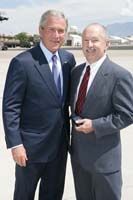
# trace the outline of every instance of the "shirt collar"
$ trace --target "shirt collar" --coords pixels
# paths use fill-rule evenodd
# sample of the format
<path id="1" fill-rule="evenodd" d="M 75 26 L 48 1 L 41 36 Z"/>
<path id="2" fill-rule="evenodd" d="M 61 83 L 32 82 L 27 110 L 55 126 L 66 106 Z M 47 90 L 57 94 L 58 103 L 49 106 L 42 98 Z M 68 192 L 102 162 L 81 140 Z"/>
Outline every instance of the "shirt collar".
<path id="1" fill-rule="evenodd" d="M 100 67 L 102 63 L 103 63 L 107 56 L 105 53 L 104 56 L 99 59 L 99 60 L 95 62 L 90 64 L 87 60 L 86 63 L 86 68 L 89 64 L 90 66 L 90 68 L 91 70 L 97 66 L 99 66 Z"/>
<path id="2" fill-rule="evenodd" d="M 43 53 L 45 56 L 48 62 L 50 62 L 53 55 L 53 53 L 48 50 L 44 45 L 41 40 L 40 43 L 40 47 L 43 52 Z M 59 58 L 59 55 L 57 50 L 54 54 L 58 57 L 56 58 Z"/>

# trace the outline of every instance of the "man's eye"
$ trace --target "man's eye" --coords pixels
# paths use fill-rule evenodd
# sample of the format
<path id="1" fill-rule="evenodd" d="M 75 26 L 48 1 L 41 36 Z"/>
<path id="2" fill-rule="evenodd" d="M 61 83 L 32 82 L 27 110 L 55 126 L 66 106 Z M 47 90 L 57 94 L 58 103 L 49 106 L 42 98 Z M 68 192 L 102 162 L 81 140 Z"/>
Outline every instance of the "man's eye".
<path id="1" fill-rule="evenodd" d="M 65 31 L 61 29 L 62 30 L 58 30 L 59 33 L 64 33 Z"/>
<path id="2" fill-rule="evenodd" d="M 49 32 L 55 32 L 55 29 L 51 28 L 49 28 Z"/>
<path id="3" fill-rule="evenodd" d="M 95 39 L 93 40 L 91 41 L 93 42 L 97 42 L 99 40 Z"/>
<path id="4" fill-rule="evenodd" d="M 61 34 L 65 33 L 65 30 L 63 29 L 59 29 L 49 28 L 48 31 L 52 33 L 59 32 L 57 33 Z"/>

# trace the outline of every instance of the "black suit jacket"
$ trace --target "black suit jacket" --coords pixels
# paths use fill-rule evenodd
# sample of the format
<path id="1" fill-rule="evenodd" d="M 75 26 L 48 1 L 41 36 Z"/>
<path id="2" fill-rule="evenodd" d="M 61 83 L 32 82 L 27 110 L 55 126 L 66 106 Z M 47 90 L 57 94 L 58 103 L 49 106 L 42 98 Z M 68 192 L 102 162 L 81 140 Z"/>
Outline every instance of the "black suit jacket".
<path id="1" fill-rule="evenodd" d="M 71 70 L 75 64 L 75 60 L 72 54 L 62 49 L 59 50 L 59 54 L 61 61 L 63 76 L 63 95 L 62 102 L 59 101 L 57 93 L 55 84 L 47 61 L 39 45 L 13 58 L 10 64 L 8 72 L 4 91 L 3 102 L 3 118 L 5 133 L 6 142 L 8 148 L 21 144 L 25 146 L 28 156 L 29 162 L 46 162 L 53 159 L 57 154 L 60 149 L 61 144 L 66 138 L 69 133 L 68 101 L 68 95 L 70 79 L 70 74 Z"/>

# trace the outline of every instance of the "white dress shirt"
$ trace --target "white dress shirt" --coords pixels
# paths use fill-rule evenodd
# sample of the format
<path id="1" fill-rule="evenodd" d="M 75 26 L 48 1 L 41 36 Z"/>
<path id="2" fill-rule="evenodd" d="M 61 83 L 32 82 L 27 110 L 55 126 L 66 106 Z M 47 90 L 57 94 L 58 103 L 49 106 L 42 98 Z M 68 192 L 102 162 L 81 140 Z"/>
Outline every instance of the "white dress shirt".
<path id="1" fill-rule="evenodd" d="M 78 97 L 78 95 L 80 86 L 85 73 L 86 69 L 89 64 L 90 68 L 90 75 L 87 88 L 86 94 L 87 94 L 95 77 L 100 67 L 104 61 L 106 57 L 106 54 L 96 62 L 91 64 L 90 65 L 88 61 L 86 61 L 86 64 L 84 70 L 82 72 L 79 83 L 77 89 L 75 100 L 75 105 Z"/>
<path id="2" fill-rule="evenodd" d="M 52 67 L 53 63 L 52 59 L 53 53 L 52 53 L 46 48 L 42 42 L 42 40 L 40 43 L 40 47 L 44 54 L 48 62 L 51 72 L 52 72 Z M 61 94 L 63 94 L 63 77 L 62 70 L 61 61 L 59 56 L 58 51 L 57 51 L 53 54 L 57 56 L 57 69 L 60 76 L 61 84 Z"/>

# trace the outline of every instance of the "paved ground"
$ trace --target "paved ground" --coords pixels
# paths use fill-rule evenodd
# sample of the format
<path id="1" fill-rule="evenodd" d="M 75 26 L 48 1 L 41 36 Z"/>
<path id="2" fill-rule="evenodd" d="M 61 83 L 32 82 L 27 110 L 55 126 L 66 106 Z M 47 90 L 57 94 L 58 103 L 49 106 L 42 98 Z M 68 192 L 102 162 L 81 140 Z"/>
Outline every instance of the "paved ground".
<path id="1" fill-rule="evenodd" d="M 122 161 L 123 183 L 123 187 L 122 200 L 132 200 L 133 198 L 133 158 L 132 154 L 133 138 L 133 125 L 132 125 L 127 128 L 123 130 L 121 134 L 122 142 Z M 14 185 L 14 164 L 11 157 L 10 151 L 7 151 L 5 146 L 4 137 L 3 127 L 2 123 L 1 114 L 0 115 L 0 200 L 12 200 L 13 189 Z M 2 96 L 5 78 L 9 62 L 12 57 L 17 54 L 21 52 L 16 50 L 9 51 L 0 51 L 0 114 L 1 112 L 1 108 Z M 133 64 L 132 60 L 133 56 L 133 51 L 129 50 L 131 51 L 119 50 L 121 51 L 109 51 L 109 54 L 111 58 L 118 63 L 124 66 L 129 70 L 133 72 Z M 71 169 L 70 160 L 68 160 L 67 171 L 66 182 L 63 200 L 75 200 L 72 172 Z M 73 51 L 76 57 L 77 62 L 79 63 L 83 61 L 84 59 L 82 55 L 81 51 Z M 35 199 L 37 200 L 38 190 L 37 190 Z"/>

